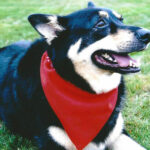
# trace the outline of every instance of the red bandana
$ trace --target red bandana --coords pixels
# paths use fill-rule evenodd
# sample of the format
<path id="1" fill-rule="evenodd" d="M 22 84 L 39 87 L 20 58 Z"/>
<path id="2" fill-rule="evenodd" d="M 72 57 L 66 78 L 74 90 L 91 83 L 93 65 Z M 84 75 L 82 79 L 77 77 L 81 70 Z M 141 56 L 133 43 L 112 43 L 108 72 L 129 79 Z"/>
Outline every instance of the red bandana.
<path id="1" fill-rule="evenodd" d="M 46 52 L 42 56 L 40 72 L 41 77 L 41 81 L 43 89 L 50 106 L 51 106 L 53 110 L 59 119 L 68 135 L 77 148 L 77 150 L 82 150 L 89 143 L 93 140 L 103 127 L 109 118 L 113 111 L 117 102 L 118 88 L 115 89 L 110 92 L 97 95 L 98 94 L 91 94 L 78 88 L 69 82 L 66 81 L 58 75 L 53 67 L 52 63 Z"/>

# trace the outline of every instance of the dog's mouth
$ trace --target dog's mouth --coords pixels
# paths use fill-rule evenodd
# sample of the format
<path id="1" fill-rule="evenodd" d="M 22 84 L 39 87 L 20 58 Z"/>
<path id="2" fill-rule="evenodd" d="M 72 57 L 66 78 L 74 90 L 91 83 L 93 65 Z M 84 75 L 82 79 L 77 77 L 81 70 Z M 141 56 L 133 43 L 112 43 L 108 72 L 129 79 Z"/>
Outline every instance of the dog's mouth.
<path id="1" fill-rule="evenodd" d="M 140 70 L 139 66 L 136 60 L 132 58 L 127 54 L 129 53 L 118 53 L 112 52 L 100 51 L 101 50 L 94 52 L 92 56 L 92 59 L 95 64 L 99 67 L 103 69 L 110 70 L 121 73 L 132 73 L 139 72 Z"/>

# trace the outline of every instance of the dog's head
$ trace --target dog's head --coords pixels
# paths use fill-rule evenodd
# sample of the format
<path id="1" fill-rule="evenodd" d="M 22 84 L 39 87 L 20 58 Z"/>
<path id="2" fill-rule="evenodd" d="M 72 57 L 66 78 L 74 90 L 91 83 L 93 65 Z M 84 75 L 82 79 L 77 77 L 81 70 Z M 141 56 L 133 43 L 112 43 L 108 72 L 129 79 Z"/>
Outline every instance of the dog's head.
<path id="1" fill-rule="evenodd" d="M 61 16 L 38 14 L 34 14 L 29 16 L 29 20 L 33 27 L 46 39 L 49 44 L 48 52 L 53 62 L 54 66 L 56 70 L 61 76 L 75 84 L 83 89 L 88 90 L 87 83 L 91 89 L 97 93 L 106 92 L 116 87 L 120 82 L 120 74 L 139 72 L 140 70 L 138 66 L 136 60 L 132 59 L 128 54 L 134 52 L 144 50 L 147 46 L 150 41 L 150 31 L 139 27 L 132 26 L 128 26 L 123 23 L 123 17 L 116 12 L 109 9 L 96 7 L 91 2 L 88 4 L 88 8 L 75 12 L 66 16 Z"/>

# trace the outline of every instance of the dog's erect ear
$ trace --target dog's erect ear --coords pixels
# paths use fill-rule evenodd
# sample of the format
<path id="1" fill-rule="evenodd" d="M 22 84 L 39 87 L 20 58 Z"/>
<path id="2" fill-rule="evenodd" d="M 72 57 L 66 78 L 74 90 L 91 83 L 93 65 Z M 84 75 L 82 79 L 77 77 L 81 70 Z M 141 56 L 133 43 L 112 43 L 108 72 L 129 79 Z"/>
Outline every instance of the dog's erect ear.
<path id="1" fill-rule="evenodd" d="M 50 42 L 55 38 L 55 36 L 56 38 L 58 33 L 63 31 L 64 29 L 64 28 L 61 24 L 60 26 L 59 18 L 62 18 L 54 15 L 38 14 L 33 14 L 29 16 L 28 19 L 31 24 L 39 33 L 41 35 L 45 38 L 47 39 L 48 43 L 52 43 Z"/>
<path id="2" fill-rule="evenodd" d="M 96 7 L 94 3 L 91 1 L 89 1 L 88 4 L 88 8 L 91 8 Z"/>

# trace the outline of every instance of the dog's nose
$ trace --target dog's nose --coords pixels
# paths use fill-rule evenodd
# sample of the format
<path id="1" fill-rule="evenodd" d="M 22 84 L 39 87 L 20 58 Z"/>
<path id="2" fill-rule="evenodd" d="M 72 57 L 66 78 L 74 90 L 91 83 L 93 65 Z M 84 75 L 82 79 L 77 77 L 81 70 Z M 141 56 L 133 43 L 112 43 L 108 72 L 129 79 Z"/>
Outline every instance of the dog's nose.
<path id="1" fill-rule="evenodd" d="M 143 41 L 146 45 L 147 44 L 150 42 L 150 30 L 144 29 L 139 29 L 137 32 L 137 33 L 139 40 Z"/>

